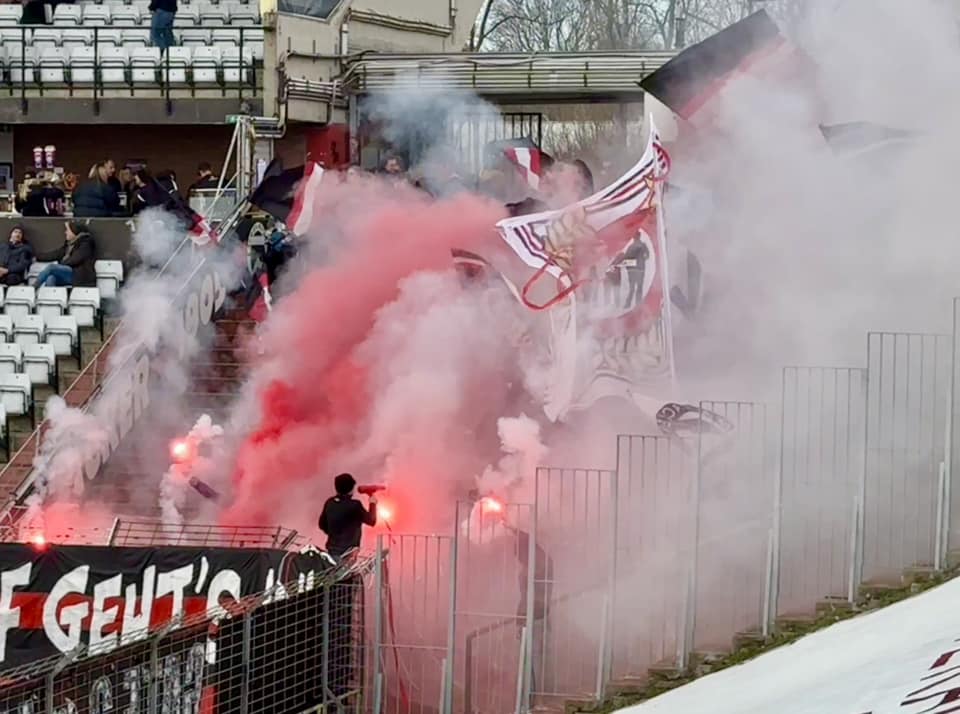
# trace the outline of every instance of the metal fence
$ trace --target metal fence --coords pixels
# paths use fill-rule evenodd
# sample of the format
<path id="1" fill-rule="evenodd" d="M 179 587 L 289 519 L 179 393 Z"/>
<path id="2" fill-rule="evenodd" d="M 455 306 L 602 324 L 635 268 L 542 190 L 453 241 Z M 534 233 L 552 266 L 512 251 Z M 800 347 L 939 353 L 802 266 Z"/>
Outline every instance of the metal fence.
<path id="1" fill-rule="evenodd" d="M 363 616 L 365 577 L 370 568 L 369 560 L 359 560 L 350 566 L 315 578 L 307 577 L 243 600 L 221 599 L 220 605 L 204 615 L 173 621 L 152 634 L 145 631 L 122 646 L 54 657 L 3 672 L 0 703 L 1 711 L 95 714 L 117 711 L 141 713 L 168 712 L 194 712 L 217 713 L 333 711 L 358 712 L 365 710 L 366 652 Z"/>
<path id="2" fill-rule="evenodd" d="M 114 706 L 149 712 L 169 701 L 193 712 L 198 677 L 215 684 L 224 711 L 298 711 L 339 701 L 375 714 L 468 714 L 512 712 L 602 696 L 611 682 L 640 682 L 653 670 L 683 670 L 704 652 L 729 651 L 738 638 L 767 636 L 779 618 L 810 617 L 823 599 L 852 600 L 865 582 L 899 582 L 904 568 L 943 568 L 949 551 L 957 546 L 956 492 L 957 344 L 960 316 L 951 335 L 874 332 L 868 335 L 865 367 L 793 366 L 783 368 L 779 401 L 699 401 L 684 431 L 617 436 L 613 470 L 543 467 L 532 474 L 531 504 L 506 504 L 487 498 L 456 504 L 454 531 L 443 535 L 379 534 L 369 578 L 332 582 L 323 597 L 290 596 L 289 615 L 264 599 L 236 616 L 232 638 L 220 641 L 237 659 L 211 667 L 205 620 L 194 629 L 184 623 L 101 658 L 60 659 L 28 673 L 1 673 L 0 712 L 33 700 L 33 711 L 55 711 L 69 696 L 77 711 L 104 711 L 108 693 Z M 235 544 L 294 545 L 296 533 L 274 529 L 224 531 L 210 529 L 183 537 Z M 111 542 L 147 542 L 168 537 L 133 522 L 115 527 Z M 353 604 L 347 615 L 332 592 L 342 586 Z M 275 642 L 290 646 L 267 656 Z M 247 612 L 264 612 L 260 622 Z"/>

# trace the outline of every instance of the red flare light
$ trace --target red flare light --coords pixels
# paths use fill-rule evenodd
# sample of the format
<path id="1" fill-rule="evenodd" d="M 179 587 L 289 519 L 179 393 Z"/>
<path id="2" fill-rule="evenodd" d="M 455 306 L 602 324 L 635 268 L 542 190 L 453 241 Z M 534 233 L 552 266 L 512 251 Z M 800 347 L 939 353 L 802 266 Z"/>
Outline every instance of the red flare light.
<path id="1" fill-rule="evenodd" d="M 47 543 L 45 536 L 41 532 L 31 537 L 31 543 L 34 547 L 38 549 L 42 549 L 46 547 Z"/>
<path id="2" fill-rule="evenodd" d="M 484 514 L 502 514 L 504 509 L 502 502 L 492 497 L 488 497 L 481 498 L 481 509 Z"/>
<path id="3" fill-rule="evenodd" d="M 174 462 L 181 463 L 190 460 L 192 456 L 192 450 L 191 445 L 187 439 L 175 439 L 170 446 L 170 453 L 171 457 Z"/>
<path id="4" fill-rule="evenodd" d="M 394 510 L 391 504 L 377 503 L 377 512 L 378 518 L 382 520 L 385 524 L 390 525 L 394 517 Z"/>

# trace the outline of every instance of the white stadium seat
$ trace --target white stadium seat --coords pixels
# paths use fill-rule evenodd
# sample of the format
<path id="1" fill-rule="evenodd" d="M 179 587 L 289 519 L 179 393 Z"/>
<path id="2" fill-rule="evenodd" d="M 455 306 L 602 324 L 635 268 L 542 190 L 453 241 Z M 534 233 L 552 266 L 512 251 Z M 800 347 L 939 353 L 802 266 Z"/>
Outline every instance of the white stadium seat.
<path id="1" fill-rule="evenodd" d="M 229 18 L 228 12 L 222 5 L 205 2 L 197 5 L 199 12 L 201 26 L 211 25 L 212 26 L 226 24 Z"/>
<path id="2" fill-rule="evenodd" d="M 203 47 L 208 46 L 211 42 L 211 31 L 206 29 L 192 28 L 194 29 L 185 29 L 178 32 L 180 43 L 185 46 L 198 47 Z"/>
<path id="3" fill-rule="evenodd" d="M 19 372 L 21 368 L 22 360 L 22 348 L 15 343 L 0 343 L 0 374 L 9 374 Z"/>
<path id="4" fill-rule="evenodd" d="M 0 316 L 0 338 L 5 342 L 9 342 L 12 340 L 13 332 L 13 323 L 12 318 L 8 315 L 4 314 Z"/>
<path id="5" fill-rule="evenodd" d="M 38 28 L 33 31 L 31 42 L 31 46 L 35 49 L 42 52 L 45 49 L 59 46 L 61 39 L 61 35 L 59 29 L 47 28 Z"/>
<path id="6" fill-rule="evenodd" d="M 82 5 L 61 3 L 55 7 L 53 18 L 55 25 L 77 26 L 82 24 Z"/>
<path id="7" fill-rule="evenodd" d="M 123 265 L 121 261 L 113 260 L 97 260 L 95 263 L 95 270 L 97 278 L 97 286 L 100 292 L 102 298 L 111 299 L 116 297 L 120 286 L 124 278 Z"/>
<path id="8" fill-rule="evenodd" d="M 15 416 L 27 414 L 31 408 L 32 398 L 32 387 L 29 377 L 24 374 L 9 374 L 0 376 L 0 402 L 8 415 Z"/>
<path id="9" fill-rule="evenodd" d="M 4 311 L 8 315 L 15 321 L 20 317 L 26 316 L 33 312 L 36 300 L 36 292 L 32 286 L 11 286 L 6 290 L 4 302 Z"/>
<path id="10" fill-rule="evenodd" d="M 134 84 L 155 84 L 157 81 L 157 69 L 160 58 L 160 49 L 153 47 L 136 47 L 131 48 L 130 57 L 131 77 Z"/>
<path id="11" fill-rule="evenodd" d="M 112 26 L 120 26 L 139 27 L 144 21 L 140 7 L 136 5 L 111 5 Z"/>
<path id="12" fill-rule="evenodd" d="M 39 287 L 36 292 L 36 312 L 47 320 L 51 317 L 57 317 L 61 315 L 66 311 L 68 302 L 68 295 L 67 288 L 63 287 Z"/>
<path id="13" fill-rule="evenodd" d="M 101 48 L 112 45 L 118 47 L 124 46 L 124 32 L 130 31 L 111 28 L 103 28 L 97 27 L 90 30 L 93 34 L 92 43 Z"/>
<path id="14" fill-rule="evenodd" d="M 121 29 L 122 45 L 130 50 L 137 46 L 146 47 L 150 44 L 149 30 L 145 29 Z"/>
<path id="15" fill-rule="evenodd" d="M 56 356 L 54 348 L 51 344 L 40 343 L 24 346 L 22 358 L 23 372 L 29 377 L 31 384 L 52 384 L 56 368 Z"/>
<path id="16" fill-rule="evenodd" d="M 39 66 L 41 83 L 48 85 L 65 83 L 66 79 L 66 70 L 69 55 L 68 50 L 58 47 L 45 47 L 41 52 Z"/>
<path id="17" fill-rule="evenodd" d="M 43 269 L 52 264 L 49 262 L 34 261 L 30 266 L 27 273 L 27 283 L 30 285 L 34 285 L 37 277 Z"/>
<path id="18" fill-rule="evenodd" d="M 95 80 L 95 64 L 96 52 L 93 47 L 73 47 L 70 51 L 70 66 L 72 81 L 75 84 L 92 84 Z"/>
<path id="19" fill-rule="evenodd" d="M 220 64 L 220 52 L 219 48 L 211 47 L 198 47 L 194 49 L 193 58 L 193 74 L 195 83 L 199 84 L 206 83 L 215 83 L 218 81 L 217 76 L 217 69 Z"/>
<path id="20" fill-rule="evenodd" d="M 225 28 L 216 28 L 211 31 L 211 37 L 214 45 L 231 46 L 235 47 L 239 45 L 240 34 L 237 29 Z M 244 42 L 253 37 L 248 38 L 244 32 Z"/>
<path id="21" fill-rule="evenodd" d="M 230 3 L 226 5 L 230 19 L 230 24 L 235 26 L 244 25 L 259 25 L 260 19 L 258 10 L 255 6 L 239 3 Z"/>
<path id="22" fill-rule="evenodd" d="M 170 47 L 167 52 L 160 60 L 160 70 L 162 78 L 172 84 L 183 84 L 187 82 L 187 71 L 190 66 L 192 52 L 190 47 Z"/>
<path id="23" fill-rule="evenodd" d="M 264 46 L 263 42 L 256 42 L 249 45 L 251 53 L 255 60 L 262 61 L 264 56 Z M 243 47 L 247 47 L 246 43 Z"/>
<path id="24" fill-rule="evenodd" d="M 100 48 L 100 58 L 101 78 L 104 84 L 118 84 L 127 82 L 126 71 L 129 64 L 129 58 L 127 49 L 123 47 L 113 47 L 108 46 Z"/>
<path id="25" fill-rule="evenodd" d="M 13 319 L 13 340 L 21 346 L 37 343 L 43 341 L 44 333 L 44 321 L 42 317 L 38 315 L 28 315 Z"/>
<path id="26" fill-rule="evenodd" d="M 46 321 L 45 330 L 45 341 L 53 346 L 57 356 L 68 356 L 75 353 L 75 349 L 78 344 L 78 338 L 79 330 L 76 318 L 68 315 L 53 317 Z"/>
<path id="27" fill-rule="evenodd" d="M 16 4 L 8 4 L 0 5 L 0 26 L 18 26 L 22 12 L 22 6 L 18 3 Z"/>
<path id="28" fill-rule="evenodd" d="M 96 288 L 75 287 L 70 291 L 68 306 L 69 314 L 73 316 L 80 327 L 94 327 L 100 307 L 100 291 Z"/>
<path id="29" fill-rule="evenodd" d="M 61 32 L 61 46 L 66 47 L 81 47 L 93 45 L 93 31 L 89 29 L 79 28 L 64 28 Z"/>
<path id="30" fill-rule="evenodd" d="M 200 25 L 200 19 L 199 10 L 196 5 L 183 5 L 179 7 L 175 17 L 174 27 L 177 29 L 184 28 L 195 27 Z"/>
<path id="31" fill-rule="evenodd" d="M 111 17 L 110 6 L 91 3 L 83 3 L 83 25 L 89 27 L 96 25 L 107 26 L 111 25 Z"/>
<path id="32" fill-rule="evenodd" d="M 240 81 L 241 75 L 241 59 L 240 50 L 237 46 L 232 48 L 224 48 L 222 52 L 222 60 L 224 79 L 225 83 L 236 83 Z M 243 82 L 249 82 L 253 59 L 252 51 L 248 48 L 244 48 L 243 55 Z"/>
<path id="33" fill-rule="evenodd" d="M 12 48 L 8 46 L 4 46 L 8 58 L 7 65 L 9 72 L 10 81 L 15 84 L 35 82 L 35 69 L 37 53 L 33 47 L 27 47 L 22 53 L 20 47 Z"/>

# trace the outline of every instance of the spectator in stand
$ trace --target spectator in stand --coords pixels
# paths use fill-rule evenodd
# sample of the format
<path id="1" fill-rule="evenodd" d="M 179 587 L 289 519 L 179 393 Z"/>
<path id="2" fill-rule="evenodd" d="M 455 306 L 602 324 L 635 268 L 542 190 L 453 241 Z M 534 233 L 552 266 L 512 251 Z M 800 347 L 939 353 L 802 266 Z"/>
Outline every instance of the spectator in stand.
<path id="1" fill-rule="evenodd" d="M 23 9 L 20 21 L 20 25 L 44 25 L 49 24 L 47 16 L 47 3 L 42 0 L 23 0 Z"/>
<path id="2" fill-rule="evenodd" d="M 159 48 L 162 55 L 170 47 L 176 44 L 173 32 L 174 20 L 178 8 L 177 0 L 150 0 L 149 9 L 152 13 L 151 28 L 151 42 L 153 46 Z"/>
<path id="3" fill-rule="evenodd" d="M 38 175 L 27 172 L 33 178 L 27 178 L 21 186 L 15 201 L 15 208 L 25 217 L 58 217 L 63 215 L 65 194 L 59 185 L 58 179 L 53 173 L 43 172 Z"/>
<path id="4" fill-rule="evenodd" d="M 99 162 L 92 167 L 88 176 L 89 180 L 80 186 L 73 194 L 74 216 L 86 218 L 95 217 L 111 217 L 120 215 L 121 210 L 119 193 L 108 180 L 109 176 L 106 162 Z"/>
<path id="5" fill-rule="evenodd" d="M 54 286 L 96 287 L 95 258 L 95 244 L 85 225 L 78 221 L 72 220 L 65 223 L 65 244 L 57 250 L 37 255 L 36 259 L 43 262 L 55 262 L 41 271 L 37 279 L 37 287 Z"/>
<path id="6" fill-rule="evenodd" d="M 0 283 L 10 286 L 23 284 L 26 280 L 26 275 L 33 260 L 33 252 L 31 247 L 24 239 L 24 234 L 22 226 L 18 225 L 11 230 L 7 243 L 0 247 Z"/>
<path id="7" fill-rule="evenodd" d="M 394 154 L 389 154 L 384 161 L 382 168 L 382 173 L 388 181 L 398 186 L 406 182 L 406 177 L 404 165 L 402 158 L 398 155 Z"/>
<path id="8" fill-rule="evenodd" d="M 172 197 L 179 196 L 179 189 L 175 172 L 168 169 L 157 174 L 156 179 L 162 188 Z"/>
<path id="9" fill-rule="evenodd" d="M 147 169 L 140 169 L 134 175 L 133 184 L 134 190 L 130 201 L 132 215 L 136 215 L 146 208 L 153 206 L 163 206 L 169 198 Z"/>
<path id="10" fill-rule="evenodd" d="M 219 177 L 215 175 L 209 162 L 202 162 L 198 165 L 197 180 L 190 186 L 188 195 L 192 195 L 195 191 L 202 190 L 213 190 L 217 189 L 219 182 Z"/>
<path id="11" fill-rule="evenodd" d="M 117 176 L 117 168 L 115 162 L 111 159 L 107 159 L 104 163 L 105 167 L 106 167 L 107 181 L 114 189 L 118 194 L 124 191 L 123 183 Z"/>

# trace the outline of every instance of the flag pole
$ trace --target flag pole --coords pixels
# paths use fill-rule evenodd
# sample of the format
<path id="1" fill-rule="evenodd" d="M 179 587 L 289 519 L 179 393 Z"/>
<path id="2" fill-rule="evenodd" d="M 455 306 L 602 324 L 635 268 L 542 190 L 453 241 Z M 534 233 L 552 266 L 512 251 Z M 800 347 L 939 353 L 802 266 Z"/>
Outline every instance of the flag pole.
<path id="1" fill-rule="evenodd" d="M 663 200 L 665 181 L 657 180 L 655 184 L 655 191 L 657 226 L 657 240 L 659 244 L 660 266 L 660 279 L 664 303 L 663 308 L 664 340 L 666 346 L 671 385 L 671 389 L 676 389 L 677 381 L 672 328 L 672 306 L 671 302 L 666 235 Z M 656 150 L 656 146 L 659 142 L 659 137 L 652 113 L 649 118 L 650 132 L 650 143 L 654 146 L 655 166 L 655 174 L 658 179 L 661 173 L 659 155 Z"/>

